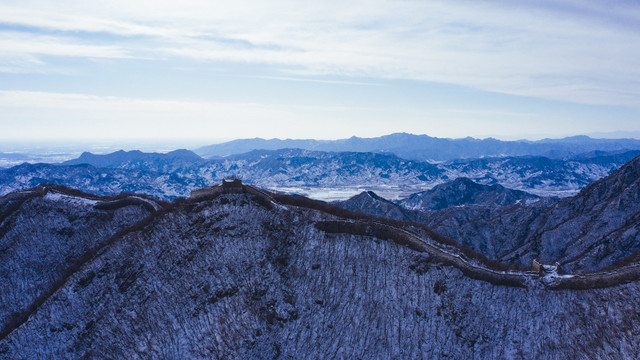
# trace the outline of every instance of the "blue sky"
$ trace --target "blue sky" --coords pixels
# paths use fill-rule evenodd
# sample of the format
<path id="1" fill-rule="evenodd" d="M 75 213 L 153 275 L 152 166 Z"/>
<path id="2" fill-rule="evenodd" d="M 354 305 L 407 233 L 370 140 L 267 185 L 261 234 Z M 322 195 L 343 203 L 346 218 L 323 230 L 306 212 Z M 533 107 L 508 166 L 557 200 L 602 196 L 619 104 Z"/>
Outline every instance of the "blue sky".
<path id="1" fill-rule="evenodd" d="M 0 1 L 0 122 L 3 139 L 110 139 L 169 138 L 207 140 L 258 137 L 334 139 L 355 136 L 370 137 L 396 132 L 408 132 L 441 137 L 464 137 L 535 138 L 622 131 L 635 136 L 640 135 L 640 11 L 640 6 L 631 1 L 348 1 L 297 2 L 293 1 L 184 1 L 169 3 L 153 1 Z"/>

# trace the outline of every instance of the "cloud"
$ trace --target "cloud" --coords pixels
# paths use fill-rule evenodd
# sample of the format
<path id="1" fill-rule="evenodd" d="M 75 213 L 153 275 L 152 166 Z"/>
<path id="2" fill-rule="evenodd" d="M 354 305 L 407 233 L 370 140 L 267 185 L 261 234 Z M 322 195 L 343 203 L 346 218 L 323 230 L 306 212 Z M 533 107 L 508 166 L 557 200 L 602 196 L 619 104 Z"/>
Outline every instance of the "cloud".
<path id="1" fill-rule="evenodd" d="M 120 58 L 126 58 L 131 57 L 125 50 L 118 46 L 104 46 L 96 45 L 72 39 L 55 36 L 26 34 L 17 32 L 0 32 L 0 54 L 3 58 L 20 57 L 28 58 L 33 61 L 35 55 L 65 56 L 70 57 Z"/>
<path id="2" fill-rule="evenodd" d="M 381 84 L 374 83 L 370 82 L 352 81 L 332 80 L 327 80 L 313 79 L 294 77 L 272 76 L 252 76 L 255 78 L 275 80 L 285 81 L 300 82 L 310 82 L 315 83 L 334 84 L 349 85 L 364 86 L 381 86 Z"/>
<path id="3" fill-rule="evenodd" d="M 273 67 L 271 76 L 288 78 L 292 74 L 316 76 L 329 75 L 378 79 L 404 79 L 454 84 L 495 92 L 590 104 L 620 105 L 638 107 L 640 103 L 640 70 L 636 64 L 640 54 L 640 8 L 631 2 L 523 1 L 515 2 L 493 1 L 372 1 L 302 3 L 291 1 L 237 1 L 231 2 L 185 1 L 178 2 L 124 1 L 57 2 L 26 0 L 0 6 L 0 22 L 40 29 L 23 34 L 0 32 L 0 47 L 16 61 L 40 55 L 119 58 L 138 57 L 157 59 L 196 59 L 202 61 L 225 61 L 243 64 L 265 64 Z M 104 38 L 98 34 L 109 34 L 114 39 Z M 97 38 L 101 39 L 99 46 L 91 43 Z"/>

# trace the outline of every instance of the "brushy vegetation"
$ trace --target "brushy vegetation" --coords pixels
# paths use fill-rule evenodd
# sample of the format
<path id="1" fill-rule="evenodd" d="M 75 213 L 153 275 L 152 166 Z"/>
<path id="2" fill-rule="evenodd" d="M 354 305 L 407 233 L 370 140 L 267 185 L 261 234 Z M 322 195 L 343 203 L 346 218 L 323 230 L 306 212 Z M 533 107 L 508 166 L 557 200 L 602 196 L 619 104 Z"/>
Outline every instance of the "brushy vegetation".
<path id="1" fill-rule="evenodd" d="M 128 206 L 142 206 L 148 211 L 152 213 L 156 211 L 155 207 L 147 201 L 143 200 L 139 198 L 129 196 L 118 200 L 102 202 L 95 205 L 94 208 L 101 210 L 116 210 Z"/>
<path id="2" fill-rule="evenodd" d="M 339 217 L 352 220 L 373 221 L 399 228 L 416 228 L 422 230 L 432 239 L 438 243 L 456 248 L 462 254 L 467 258 L 475 260 L 491 269 L 499 271 L 516 270 L 529 270 L 526 267 L 518 263 L 506 264 L 496 260 L 489 259 L 484 255 L 475 251 L 471 248 L 439 234 L 435 232 L 431 229 L 421 224 L 413 222 L 395 220 L 371 216 L 363 213 L 350 211 L 334 205 L 300 196 L 294 196 L 279 194 L 273 194 L 275 200 L 282 204 L 302 207 L 317 210 Z M 384 230 L 379 230 L 379 234 L 370 236 L 386 236 L 385 239 L 397 239 L 393 241 L 399 242 L 403 241 L 401 234 L 385 234 L 381 232 Z M 352 225 L 355 229 L 346 229 L 344 225 L 334 225 L 333 226 L 342 226 L 343 232 L 352 233 L 348 231 L 362 231 L 356 228 L 359 225 Z"/>

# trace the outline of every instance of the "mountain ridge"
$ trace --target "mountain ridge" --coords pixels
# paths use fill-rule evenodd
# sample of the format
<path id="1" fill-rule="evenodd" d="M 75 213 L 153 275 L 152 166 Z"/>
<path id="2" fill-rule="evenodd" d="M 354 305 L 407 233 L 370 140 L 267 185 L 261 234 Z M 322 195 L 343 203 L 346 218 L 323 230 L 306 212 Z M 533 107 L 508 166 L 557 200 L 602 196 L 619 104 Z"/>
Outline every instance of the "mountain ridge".
<path id="1" fill-rule="evenodd" d="M 94 154 L 90 152 L 84 152 L 77 158 L 63 162 L 62 165 L 73 165 L 88 164 L 100 168 L 114 168 L 135 169 L 172 172 L 182 169 L 204 164 L 205 160 L 190 150 L 183 149 L 179 149 L 165 153 L 146 153 L 139 150 L 126 151 L 122 150 L 107 154 Z"/>
<path id="2" fill-rule="evenodd" d="M 336 140 L 292 139 L 265 139 L 259 138 L 234 140 L 224 143 L 206 146 L 193 150 L 199 155 L 205 158 L 216 156 L 225 156 L 256 150 L 277 150 L 285 148 L 298 148 L 317 151 L 348 151 L 381 153 L 390 152 L 407 159 L 425 161 L 429 160 L 442 161 L 464 158 L 471 158 L 517 156 L 533 155 L 560 159 L 595 150 L 611 151 L 622 150 L 640 150 L 640 140 L 632 139 L 593 139 L 587 136 L 577 136 L 560 139 L 546 139 L 535 141 L 526 140 L 504 141 L 491 138 L 479 139 L 469 138 L 455 139 L 431 137 L 427 135 L 417 135 L 405 133 L 395 133 L 374 138 L 360 138 L 354 136 L 350 138 Z"/>
<path id="3" fill-rule="evenodd" d="M 487 185 L 479 184 L 468 178 L 464 177 L 460 177 L 452 181 L 438 185 L 431 189 L 426 191 L 413 194 L 399 202 L 403 207 L 410 209 L 431 210 L 440 210 L 454 206 L 489 203 L 500 205 L 504 205 L 517 203 L 521 201 L 531 201 L 539 199 L 539 196 L 522 191 L 509 189 L 499 184 Z"/>
<path id="4" fill-rule="evenodd" d="M 406 233 L 385 230 L 384 222 L 377 225 L 374 219 L 341 212 L 318 201 L 274 194 L 272 206 L 237 187 L 192 200 L 181 200 L 148 222 L 124 233 L 74 272 L 27 316 L 29 320 L 0 338 L 0 356 L 19 359 L 39 357 L 76 358 L 96 358 L 106 353 L 119 358 L 177 357 L 182 358 L 221 358 L 354 357 L 443 357 L 468 358 L 473 356 L 515 358 L 554 356 L 563 359 L 586 353 L 595 358 L 634 357 L 640 353 L 637 341 L 640 318 L 628 314 L 640 305 L 637 295 L 640 283 L 631 278 L 599 288 L 552 290 L 546 287 L 564 279 L 560 274 L 530 275 L 524 286 L 503 286 L 475 279 L 469 272 L 409 244 Z M 38 198 L 22 210 L 27 217 L 32 206 L 45 203 L 62 205 L 63 213 L 53 208 L 41 213 L 74 220 L 73 209 L 90 209 L 72 200 Z M 50 224 L 51 233 L 62 239 L 67 236 L 64 220 Z M 41 223 L 25 224 L 24 234 L 35 234 L 27 230 Z M 429 235 L 417 229 L 406 228 L 411 233 Z M 35 243 L 27 241 L 21 247 L 32 248 Z M 387 222 L 391 229 L 404 225 Z M 340 221 L 341 214 L 355 221 Z M 330 229 L 339 223 L 347 227 Z"/>
<path id="5" fill-rule="evenodd" d="M 485 185 L 499 184 L 511 189 L 527 191 L 537 195 L 567 196 L 576 193 L 583 186 L 606 175 L 639 154 L 639 151 L 587 154 L 577 159 L 557 160 L 540 157 L 518 157 L 459 160 L 435 164 L 403 159 L 391 153 L 382 154 L 350 152 L 338 153 L 293 149 L 284 149 L 274 151 L 256 150 L 222 159 L 194 161 L 169 158 L 165 154 L 129 153 L 120 152 L 96 157 L 85 155 L 90 161 L 75 159 L 75 165 L 26 164 L 0 170 L 0 195 L 16 190 L 29 188 L 39 184 L 53 182 L 106 195 L 122 191 L 141 192 L 165 199 L 188 195 L 191 190 L 212 185 L 227 176 L 237 176 L 262 187 L 294 192 L 303 191 L 305 187 L 320 194 L 327 191 L 345 189 L 351 194 L 365 190 L 372 190 L 394 199 L 429 189 L 439 184 L 460 177 L 469 177 L 475 182 Z M 91 162 L 108 167 L 96 167 L 85 162 Z"/>
<path id="6" fill-rule="evenodd" d="M 358 203 L 352 201 L 348 208 L 353 211 L 368 211 L 377 215 L 401 213 L 405 218 L 424 224 L 438 232 L 478 251 L 490 258 L 511 262 L 529 263 L 534 259 L 550 262 L 558 261 L 568 270 L 579 268 L 592 270 L 612 264 L 640 252 L 640 155 L 609 175 L 586 186 L 577 195 L 558 200 L 550 204 L 546 201 L 537 201 L 530 204 L 471 204 L 427 211 L 411 211 L 407 209 L 389 210 L 383 203 L 373 204 L 360 204 L 362 208 L 358 209 Z"/>

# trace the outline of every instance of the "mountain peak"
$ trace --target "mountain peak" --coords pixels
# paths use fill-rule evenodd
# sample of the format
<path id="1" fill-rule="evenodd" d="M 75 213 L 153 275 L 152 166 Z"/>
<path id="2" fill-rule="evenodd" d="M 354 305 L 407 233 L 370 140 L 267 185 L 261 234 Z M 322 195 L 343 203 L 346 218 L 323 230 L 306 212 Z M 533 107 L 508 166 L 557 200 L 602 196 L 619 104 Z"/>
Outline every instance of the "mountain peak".
<path id="1" fill-rule="evenodd" d="M 184 149 L 180 149 L 166 153 L 145 153 L 139 150 L 135 150 L 127 151 L 121 150 L 108 154 L 98 155 L 87 152 L 82 153 L 79 158 L 64 162 L 63 165 L 68 165 L 89 164 L 99 168 L 128 168 L 132 167 L 144 170 L 152 170 L 181 168 L 199 164 L 205 161 L 192 151 Z"/>
<path id="2" fill-rule="evenodd" d="M 619 196 L 622 193 L 629 190 L 632 186 L 638 187 L 640 192 L 640 155 L 633 159 L 618 169 L 614 171 L 608 176 L 592 183 L 584 187 L 575 198 L 583 198 L 592 203 L 598 202 L 610 198 Z"/>
<path id="3" fill-rule="evenodd" d="M 337 205 L 345 209 L 356 212 L 360 212 L 380 217 L 398 220 L 409 220 L 404 213 L 404 210 L 398 205 L 388 200 L 381 197 L 372 191 L 364 191 L 346 200 L 333 202 Z"/>
<path id="4" fill-rule="evenodd" d="M 274 139 L 266 140 L 257 138 L 253 139 L 234 140 L 229 142 L 202 147 L 195 150 L 198 155 L 208 158 L 243 153 L 256 149 L 275 150 L 286 148 L 298 148 L 310 150 L 338 152 L 352 151 L 365 152 L 392 152 L 396 155 L 406 159 L 422 161 L 430 160 L 443 161 L 465 158 L 500 157 L 511 156 L 544 156 L 560 159 L 595 150 L 610 151 L 640 149 L 640 140 L 624 139 L 612 140 L 592 139 L 585 135 L 561 139 L 547 139 L 536 141 L 503 141 L 491 138 L 483 139 L 478 139 L 470 137 L 454 139 L 432 137 L 428 135 L 419 135 L 403 132 L 399 132 L 378 137 L 364 138 L 354 136 L 347 138 L 335 140 L 318 140 L 306 139 L 302 140 L 280 139 Z"/>
<path id="5" fill-rule="evenodd" d="M 500 185 L 485 185 L 479 184 L 468 178 L 464 177 L 460 177 L 452 181 L 442 184 L 436 186 L 430 190 L 414 194 L 400 202 L 403 206 L 411 209 L 432 210 L 439 210 L 454 206 L 477 204 L 494 204 L 503 205 L 516 203 L 524 199 L 534 199 L 538 196 L 517 190 L 508 189 Z"/>

